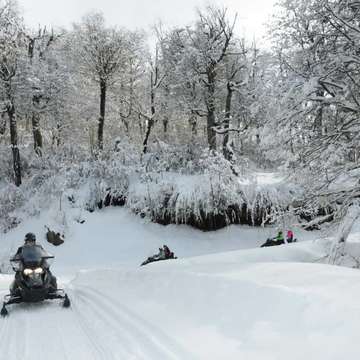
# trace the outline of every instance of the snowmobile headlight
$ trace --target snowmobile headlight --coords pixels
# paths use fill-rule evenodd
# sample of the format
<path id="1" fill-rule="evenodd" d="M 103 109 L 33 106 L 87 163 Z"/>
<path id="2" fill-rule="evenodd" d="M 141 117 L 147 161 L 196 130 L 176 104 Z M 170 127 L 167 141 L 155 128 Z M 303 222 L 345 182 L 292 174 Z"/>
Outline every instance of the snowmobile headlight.
<path id="1" fill-rule="evenodd" d="M 43 273 L 43 269 L 40 267 L 38 268 L 37 268 L 34 270 L 35 274 L 42 274 Z"/>
<path id="2" fill-rule="evenodd" d="M 33 270 L 31 269 L 26 268 L 28 269 L 24 269 L 23 274 L 24 272 L 24 275 L 28 276 L 32 274 L 33 272 Z"/>

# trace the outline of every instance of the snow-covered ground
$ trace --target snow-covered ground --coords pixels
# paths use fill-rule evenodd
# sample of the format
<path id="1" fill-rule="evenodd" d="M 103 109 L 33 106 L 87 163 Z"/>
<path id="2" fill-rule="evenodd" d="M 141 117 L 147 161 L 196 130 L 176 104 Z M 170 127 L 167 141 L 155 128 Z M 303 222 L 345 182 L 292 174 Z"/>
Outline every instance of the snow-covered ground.
<path id="1" fill-rule="evenodd" d="M 118 207 L 91 214 L 67 214 L 67 242 L 56 249 L 44 241 L 44 224 L 51 225 L 53 215 L 49 213 L 24 223 L 11 232 L 0 237 L 0 256 L 4 259 L 21 244 L 24 234 L 29 231 L 37 233 L 42 244 L 57 257 L 53 269 L 68 292 L 72 302 L 71 309 L 65 309 L 55 302 L 9 307 L 9 318 L 0 319 L 0 360 L 27 359 L 77 360 L 160 359 L 204 360 L 212 359 L 281 360 L 295 359 L 333 360 L 355 358 L 360 352 L 358 337 L 360 330 L 359 314 L 360 274 L 358 270 L 319 264 L 325 253 L 325 241 L 312 241 L 317 233 L 298 233 L 299 243 L 270 248 L 258 248 L 274 230 L 233 226 L 216 232 L 206 233 L 183 226 L 162 226 L 150 223 Z M 155 263 L 139 268 L 140 263 L 166 242 L 180 259 Z M 5 295 L 13 275 L 0 275 L 0 294 Z M 81 216 L 86 222 L 82 225 L 73 220 Z"/>

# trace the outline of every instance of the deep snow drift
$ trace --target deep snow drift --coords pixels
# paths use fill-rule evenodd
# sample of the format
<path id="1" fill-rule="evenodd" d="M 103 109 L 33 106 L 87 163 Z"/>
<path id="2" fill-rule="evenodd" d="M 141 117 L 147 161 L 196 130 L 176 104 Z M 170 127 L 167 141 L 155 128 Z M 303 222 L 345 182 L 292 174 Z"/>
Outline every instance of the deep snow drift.
<path id="1" fill-rule="evenodd" d="M 64 309 L 56 302 L 9 307 L 9 318 L 0 319 L 0 359 L 9 360 L 21 359 L 34 360 L 49 358 L 53 360 L 74 359 L 115 359 L 200 359 L 293 360 L 306 358 L 315 360 L 345 359 L 357 356 L 360 352 L 360 346 L 357 341 L 360 330 L 359 314 L 360 274 L 358 270 L 319 264 L 325 253 L 326 241 L 310 241 L 311 233 L 297 234 L 304 242 L 269 248 L 257 248 L 271 233 L 271 229 L 257 229 L 235 226 L 212 233 L 205 233 L 182 226 L 162 226 L 145 222 L 122 209 L 107 209 L 94 214 L 81 214 L 86 223 L 81 225 L 72 220 L 72 213 L 67 220 L 68 232 L 66 243 L 58 249 L 42 241 L 46 248 L 57 257 L 53 268 L 72 299 L 72 308 Z M 20 244 L 25 232 L 32 231 L 43 237 L 45 224 L 51 223 L 52 213 L 32 220 L 0 238 L 1 257 L 7 257 Z M 138 267 L 139 263 L 165 243 L 181 258 Z M 0 275 L 0 293 L 4 296 L 13 275 Z"/>

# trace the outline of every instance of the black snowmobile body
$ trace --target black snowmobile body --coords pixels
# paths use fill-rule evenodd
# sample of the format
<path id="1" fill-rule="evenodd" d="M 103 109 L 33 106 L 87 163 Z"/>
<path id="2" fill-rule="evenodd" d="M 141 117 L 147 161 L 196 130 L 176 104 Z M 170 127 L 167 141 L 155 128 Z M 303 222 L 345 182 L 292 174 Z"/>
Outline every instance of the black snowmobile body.
<path id="1" fill-rule="evenodd" d="M 1 310 L 1 315 L 5 316 L 9 314 L 5 306 L 20 303 L 29 303 L 40 302 L 49 299 L 64 299 L 63 306 L 66 307 L 70 306 L 70 302 L 68 296 L 62 289 L 57 289 L 56 280 L 52 275 L 49 269 L 48 260 L 55 258 L 49 254 L 40 246 L 34 245 L 32 246 L 24 246 L 21 250 L 21 252 L 17 254 L 10 260 L 12 264 L 14 271 L 16 271 L 14 283 L 12 284 L 10 294 L 5 296 L 3 306 Z"/>
<path id="2" fill-rule="evenodd" d="M 172 252 L 170 256 L 170 257 L 165 258 L 158 255 L 153 255 L 152 257 L 148 257 L 140 266 L 146 265 L 152 262 L 162 261 L 164 260 L 177 259 L 177 258 Z"/>
<path id="3" fill-rule="evenodd" d="M 284 240 L 280 240 L 272 239 L 268 238 L 265 243 L 260 246 L 262 247 L 266 247 L 273 246 L 282 245 L 286 243 Z M 292 241 L 287 241 L 287 243 L 292 243 L 297 242 L 297 239 L 293 239 Z"/>
<path id="4" fill-rule="evenodd" d="M 269 239 L 271 238 L 267 239 L 265 243 L 261 245 L 261 247 L 265 247 L 274 246 L 285 244 L 285 241 L 283 240 L 279 240 L 281 241 L 274 239 Z"/>

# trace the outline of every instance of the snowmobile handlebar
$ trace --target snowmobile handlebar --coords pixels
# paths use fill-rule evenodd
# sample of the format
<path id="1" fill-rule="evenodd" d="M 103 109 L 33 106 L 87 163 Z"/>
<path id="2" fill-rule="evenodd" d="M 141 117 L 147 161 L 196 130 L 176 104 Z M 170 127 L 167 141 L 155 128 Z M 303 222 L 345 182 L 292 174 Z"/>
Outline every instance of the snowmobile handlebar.
<path id="1" fill-rule="evenodd" d="M 24 260 L 21 256 L 15 256 L 10 259 L 10 262 L 20 262 Z M 49 256 L 41 256 L 42 260 L 54 259 L 56 257 L 52 255 L 47 255 Z"/>

